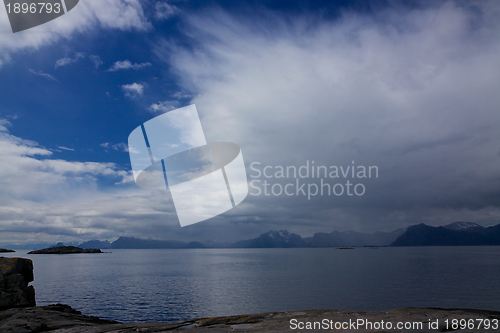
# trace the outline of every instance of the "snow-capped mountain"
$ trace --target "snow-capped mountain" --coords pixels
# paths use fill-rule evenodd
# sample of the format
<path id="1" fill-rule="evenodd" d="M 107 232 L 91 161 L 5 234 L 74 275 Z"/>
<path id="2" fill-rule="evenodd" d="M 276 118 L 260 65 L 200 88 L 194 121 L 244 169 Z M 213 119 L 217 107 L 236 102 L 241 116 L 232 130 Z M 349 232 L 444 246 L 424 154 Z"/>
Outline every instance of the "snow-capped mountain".
<path id="1" fill-rule="evenodd" d="M 415 225 L 408 228 L 406 232 L 395 241 L 391 246 L 464 246 L 487 245 L 500 245 L 500 224 L 490 227 L 485 228 L 474 223 L 466 222 L 457 222 L 446 226 L 438 227 L 429 226 L 424 224 Z"/>
<path id="2" fill-rule="evenodd" d="M 445 228 L 450 230 L 461 231 L 471 231 L 478 232 L 483 229 L 485 229 L 485 228 L 475 223 L 471 222 L 463 222 L 459 221 L 461 222 L 456 222 L 443 226 Z"/>

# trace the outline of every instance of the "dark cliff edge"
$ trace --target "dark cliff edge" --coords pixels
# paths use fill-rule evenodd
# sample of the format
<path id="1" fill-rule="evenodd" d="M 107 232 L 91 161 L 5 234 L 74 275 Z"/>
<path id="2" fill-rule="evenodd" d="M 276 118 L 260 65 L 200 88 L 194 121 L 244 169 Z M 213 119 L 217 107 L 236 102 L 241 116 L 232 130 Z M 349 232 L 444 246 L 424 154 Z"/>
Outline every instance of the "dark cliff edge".
<path id="1" fill-rule="evenodd" d="M 10 258 L 0 257 L 0 309 L 4 309 L 18 307 L 27 307 L 36 305 L 35 298 L 35 291 L 33 286 L 29 286 L 29 283 L 34 280 L 33 269 L 33 263 L 30 259 L 18 258 Z"/>

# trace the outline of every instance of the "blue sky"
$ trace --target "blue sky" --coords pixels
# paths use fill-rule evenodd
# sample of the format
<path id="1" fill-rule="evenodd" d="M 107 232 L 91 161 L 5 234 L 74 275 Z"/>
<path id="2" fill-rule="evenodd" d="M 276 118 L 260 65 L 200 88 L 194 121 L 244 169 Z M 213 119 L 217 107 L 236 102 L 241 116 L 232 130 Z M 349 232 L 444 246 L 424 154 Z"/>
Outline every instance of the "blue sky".
<path id="1" fill-rule="evenodd" d="M 106 162 L 115 162 L 125 167 L 129 163 L 127 154 L 120 154 L 97 147 L 103 143 L 124 143 L 132 129 L 153 116 L 146 109 L 156 103 L 166 100 L 178 101 L 179 106 L 187 105 L 193 96 L 177 83 L 179 78 L 171 72 L 171 65 L 166 63 L 155 54 L 154 49 L 157 43 L 166 39 L 187 47 L 196 47 L 197 41 L 186 36 L 182 18 L 191 15 L 204 15 L 208 13 L 222 12 L 251 21 L 253 16 L 260 19 L 263 11 L 292 20 L 294 16 L 300 16 L 303 10 L 312 15 L 337 16 L 342 8 L 368 8 L 369 4 L 352 4 L 348 1 L 331 4 L 327 2 L 313 2 L 253 1 L 245 2 L 223 1 L 175 1 L 171 2 L 151 1 L 139 1 L 143 11 L 137 26 L 131 28 L 105 29 L 89 24 L 89 32 L 75 33 L 68 38 L 62 38 L 36 49 L 28 48 L 14 54 L 12 60 L 2 68 L 2 113 L 4 117 L 15 116 L 20 118 L 10 131 L 21 138 L 43 143 L 46 148 L 55 149 L 61 146 L 78 150 L 78 154 L 64 150 L 54 156 L 67 160 Z M 144 93 L 138 98 L 125 98 L 122 86 L 135 83 L 144 86 Z M 168 17 L 157 18 L 155 3 L 166 3 L 172 12 L 168 12 Z M 145 65 L 109 72 L 115 63 L 126 61 L 132 64 Z M 45 25 L 38 29 L 43 32 L 50 29 Z M 273 22 L 265 22 L 272 29 Z M 69 60 L 57 65 L 63 59 Z"/>
<path id="2" fill-rule="evenodd" d="M 350 230 L 366 231 L 391 230 L 417 223 L 440 225 L 462 220 L 488 225 L 499 223 L 500 188 L 499 101 L 497 91 L 500 81 L 499 4 L 495 1 L 335 1 L 226 1 L 82 0 L 71 12 L 47 24 L 12 35 L 3 6 L 0 10 L 0 175 L 0 242 L 73 241 L 116 238 L 122 235 L 163 239 L 223 241 L 250 238 L 270 229 L 286 229 L 307 236 L 317 231 Z M 300 166 L 313 159 L 319 165 L 378 165 L 381 178 L 366 181 L 367 193 L 362 197 L 316 197 L 311 200 L 297 197 L 249 196 L 240 206 L 218 217 L 187 228 L 180 228 L 169 195 L 139 188 L 133 183 L 126 143 L 131 130 L 163 112 L 196 103 L 208 140 L 239 143 L 247 166 L 256 161 L 264 165 Z"/>

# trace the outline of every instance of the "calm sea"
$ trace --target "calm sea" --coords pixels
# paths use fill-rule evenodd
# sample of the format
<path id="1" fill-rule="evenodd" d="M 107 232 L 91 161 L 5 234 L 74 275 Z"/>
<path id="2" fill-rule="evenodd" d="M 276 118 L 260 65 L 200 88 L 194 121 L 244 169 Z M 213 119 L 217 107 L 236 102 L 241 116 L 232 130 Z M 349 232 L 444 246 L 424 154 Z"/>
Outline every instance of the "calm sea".
<path id="1" fill-rule="evenodd" d="M 102 254 L 49 255 L 26 255 L 27 250 L 5 255 L 28 257 L 34 260 L 36 297 L 38 305 L 66 303 L 86 314 L 125 322 L 136 321 L 178 321 L 192 318 L 291 310 L 327 308 L 359 310 L 386 310 L 404 307 L 476 308 L 481 309 L 500 310 L 500 247 L 416 247 L 412 248 L 357 248 L 353 250 L 342 250 L 330 248 L 306 249 L 207 249 L 171 250 L 106 250 L 113 252 Z"/>

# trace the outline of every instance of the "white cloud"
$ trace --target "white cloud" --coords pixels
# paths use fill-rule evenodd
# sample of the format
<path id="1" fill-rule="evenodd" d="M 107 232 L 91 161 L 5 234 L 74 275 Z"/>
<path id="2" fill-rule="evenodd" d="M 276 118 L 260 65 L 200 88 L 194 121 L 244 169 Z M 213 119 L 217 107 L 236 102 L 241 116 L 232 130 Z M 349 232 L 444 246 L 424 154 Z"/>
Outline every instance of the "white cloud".
<path id="1" fill-rule="evenodd" d="M 162 112 L 162 113 L 174 110 L 175 109 L 180 108 L 182 104 L 190 104 L 189 101 L 194 97 L 193 94 L 188 93 L 183 91 L 178 91 L 171 95 L 174 99 L 170 100 L 160 101 L 151 105 L 149 109 L 154 112 Z"/>
<path id="2" fill-rule="evenodd" d="M 30 72 L 35 75 L 40 76 L 53 81 L 59 82 L 55 77 L 49 74 L 45 73 L 41 71 L 36 71 L 32 69 L 29 69 Z"/>
<path id="3" fill-rule="evenodd" d="M 127 152 L 128 152 L 128 145 L 125 143 L 118 143 L 111 146 L 111 147 L 116 150 L 118 151 Z"/>
<path id="4" fill-rule="evenodd" d="M 0 118 L 0 132 L 6 132 L 7 130 L 7 126 L 10 126 L 11 124 L 10 122 L 5 119 Z"/>
<path id="5" fill-rule="evenodd" d="M 156 239 L 207 240 L 207 231 L 212 232 L 209 238 L 222 241 L 231 226 L 216 219 L 205 226 L 201 225 L 190 228 L 180 228 L 173 204 L 168 191 L 153 191 L 140 188 L 135 185 L 131 171 L 122 170 L 112 163 L 74 162 L 52 159 L 52 153 L 35 142 L 24 140 L 10 134 L 5 127 L 10 124 L 5 120 L 0 118 L 0 146 L 0 240 L 0 244 L 13 243 L 68 242 L 73 241 L 80 242 L 92 239 L 106 239 L 113 240 L 121 236 L 152 237 Z M 239 233 L 248 234 L 248 226 L 238 226 Z M 100 178 L 107 184 L 114 180 L 115 186 L 102 186 Z M 115 144 L 118 149 L 125 144 Z"/>
<path id="6" fill-rule="evenodd" d="M 191 94 L 185 92 L 179 91 L 180 92 L 176 92 L 171 96 L 177 99 L 186 99 L 195 97 Z"/>
<path id="7" fill-rule="evenodd" d="M 129 60 L 124 60 L 126 61 L 118 61 L 108 70 L 111 72 L 122 70 L 131 69 L 138 70 L 147 67 L 151 66 L 151 63 L 147 62 L 148 63 L 139 63 L 141 64 L 136 63 L 132 64 Z"/>
<path id="8" fill-rule="evenodd" d="M 62 237 L 85 240 L 98 237 L 116 228 L 128 228 L 124 220 L 134 220 L 141 215 L 153 217 L 160 214 L 156 209 L 165 203 L 163 198 L 155 199 L 150 192 L 137 191 L 130 171 L 120 170 L 114 163 L 79 162 L 51 159 L 52 152 L 31 141 L 25 140 L 10 134 L 3 125 L 9 125 L 5 119 L 0 119 L 0 198 L 0 242 L 24 242 L 36 233 L 41 240 L 50 240 Z M 103 190 L 98 186 L 100 177 L 117 182 L 116 190 L 111 189 Z M 15 234 L 18 239 L 11 239 Z"/>
<path id="9" fill-rule="evenodd" d="M 0 157 L 0 196 L 5 204 L 16 199 L 22 200 L 29 198 L 40 201 L 50 200 L 43 196 L 45 192 L 54 192 L 51 199 L 65 197 L 64 190 L 71 185 L 91 188 L 96 176 L 102 175 L 115 177 L 121 179 L 124 173 L 116 168 L 115 164 L 109 163 L 81 162 L 72 162 L 50 159 L 52 152 L 41 147 L 35 142 L 23 140 L 10 134 L 3 130 L 0 134 L 0 149 L 2 153 Z M 45 156 L 41 160 L 39 156 Z"/>
<path id="10" fill-rule="evenodd" d="M 180 107 L 180 103 L 178 101 L 172 100 L 174 101 L 166 101 L 155 103 L 153 103 L 150 107 L 151 110 L 155 112 L 166 112 L 171 111 Z"/>
<path id="11" fill-rule="evenodd" d="M 71 151 L 74 151 L 74 149 L 62 146 L 58 146 L 59 150 L 60 149 Z"/>
<path id="12" fill-rule="evenodd" d="M 81 52 L 75 52 L 74 56 L 73 58 L 69 57 L 65 57 L 60 59 L 56 61 L 55 68 L 61 67 L 64 66 L 77 62 L 81 59 L 85 58 L 85 53 Z"/>
<path id="13" fill-rule="evenodd" d="M 106 142 L 99 145 L 105 148 L 111 148 L 115 150 L 123 152 L 127 152 L 129 151 L 128 146 L 126 143 L 122 143 L 112 144 Z"/>
<path id="14" fill-rule="evenodd" d="M 28 49 L 35 50 L 45 45 L 52 44 L 64 38 L 70 38 L 76 33 L 90 33 L 96 28 L 109 29 L 147 31 L 152 27 L 145 17 L 140 0 L 87 0 L 80 2 L 73 10 L 57 19 L 24 32 L 12 34 L 7 15 L 4 6 L 0 6 L 0 46 L 0 67 L 11 60 L 11 54 L 23 50 Z"/>
<path id="15" fill-rule="evenodd" d="M 137 83 L 134 83 L 130 84 L 122 85 L 122 88 L 124 92 L 125 96 L 131 97 L 134 98 L 138 96 L 142 96 L 145 86 L 144 84 Z"/>
<path id="16" fill-rule="evenodd" d="M 104 63 L 99 56 L 95 55 L 90 55 L 89 58 L 94 64 L 94 65 L 96 69 L 100 67 L 100 65 L 104 64 Z"/>
<path id="17" fill-rule="evenodd" d="M 179 10 L 176 6 L 168 4 L 167 2 L 157 2 L 155 6 L 155 19 L 160 20 L 166 20 L 172 17 L 177 14 Z"/>

